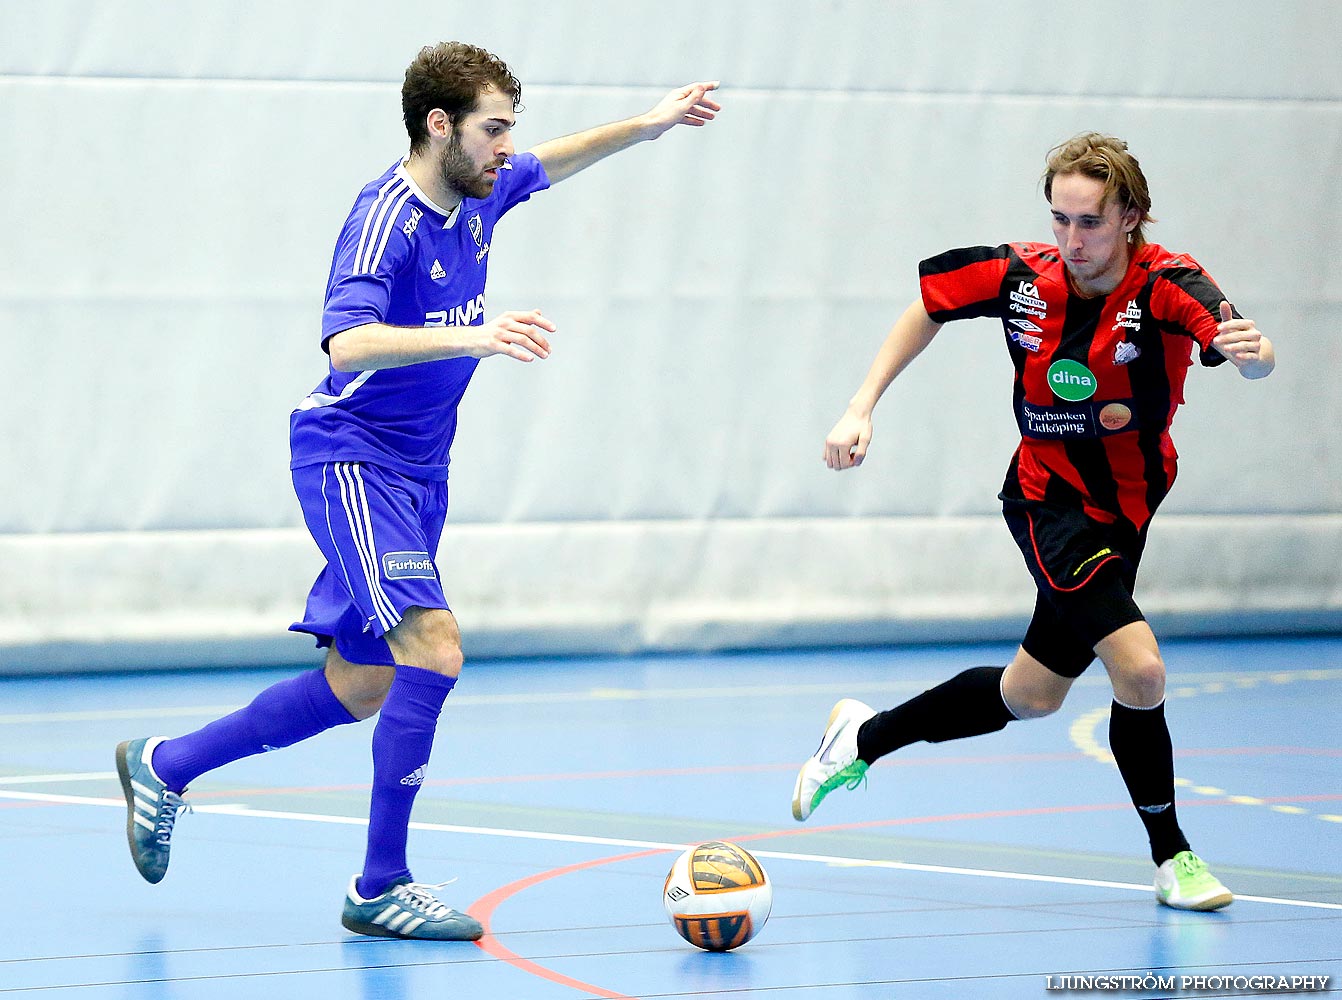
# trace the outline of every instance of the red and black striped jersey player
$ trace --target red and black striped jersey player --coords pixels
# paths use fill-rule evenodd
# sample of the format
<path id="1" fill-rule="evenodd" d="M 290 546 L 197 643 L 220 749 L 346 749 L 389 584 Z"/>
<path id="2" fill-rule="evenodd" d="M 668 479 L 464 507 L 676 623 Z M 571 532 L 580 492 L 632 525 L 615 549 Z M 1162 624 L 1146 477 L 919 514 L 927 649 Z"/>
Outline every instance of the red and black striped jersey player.
<path id="1" fill-rule="evenodd" d="M 1026 242 L 951 250 L 920 263 L 920 296 L 893 326 L 861 386 L 824 442 L 824 460 L 832 470 L 861 466 L 873 435 L 872 411 L 884 392 L 947 322 L 978 316 L 1000 319 L 1015 371 L 1014 406 L 1021 437 L 1000 493 L 1004 516 L 1038 588 L 1034 613 L 1017 653 L 1006 667 L 975 667 L 884 713 L 847 698 L 836 704 L 817 752 L 801 768 L 794 791 L 793 816 L 802 821 L 837 787 L 854 787 L 874 760 L 917 741 L 940 742 L 998 731 L 1011 722 L 1050 715 L 1060 707 L 1074 681 L 1098 656 L 1114 688 L 1109 730 L 1111 751 L 1150 839 L 1157 901 L 1179 909 L 1214 910 L 1234 899 L 1191 849 L 1176 819 L 1172 744 L 1164 713 L 1165 666 L 1155 637 L 1132 596 L 1151 517 L 1174 481 L 1177 455 L 1168 432 L 1194 358 L 1210 368 L 1228 361 L 1246 380 L 1266 377 L 1275 367 L 1273 344 L 1231 306 L 1216 284 L 1194 259 L 1145 240 L 1151 205 L 1146 179 L 1125 141 L 1089 132 L 1050 150 L 1043 182 L 1057 245 Z"/>

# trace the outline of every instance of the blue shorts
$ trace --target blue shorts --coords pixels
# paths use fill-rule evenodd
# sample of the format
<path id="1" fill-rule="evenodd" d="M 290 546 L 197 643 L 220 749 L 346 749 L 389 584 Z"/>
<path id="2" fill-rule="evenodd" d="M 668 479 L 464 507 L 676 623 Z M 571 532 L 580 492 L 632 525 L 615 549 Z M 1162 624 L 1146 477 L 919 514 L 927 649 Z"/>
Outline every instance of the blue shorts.
<path id="1" fill-rule="evenodd" d="M 358 462 L 333 462 L 293 468 L 292 477 L 307 527 L 328 562 L 309 593 L 303 618 L 289 629 L 313 634 L 320 648 L 334 644 L 339 654 L 352 663 L 395 665 L 384 635 L 399 623 L 407 607 L 448 608 L 434 558 L 447 514 L 447 483 L 411 479 L 383 467 Z"/>

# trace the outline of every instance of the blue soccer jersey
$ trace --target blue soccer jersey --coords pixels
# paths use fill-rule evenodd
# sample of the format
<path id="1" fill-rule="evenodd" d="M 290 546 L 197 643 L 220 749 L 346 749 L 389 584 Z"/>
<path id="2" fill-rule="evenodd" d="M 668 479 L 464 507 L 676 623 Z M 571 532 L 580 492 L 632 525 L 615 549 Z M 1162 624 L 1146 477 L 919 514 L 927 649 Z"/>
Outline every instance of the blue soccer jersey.
<path id="1" fill-rule="evenodd" d="M 550 183 L 537 157 L 526 153 L 513 156 L 499 173 L 493 190 L 485 200 L 467 198 L 449 214 L 429 200 L 399 162 L 361 191 L 337 242 L 328 282 L 322 327 L 322 344 L 341 331 L 371 323 L 405 327 L 481 325 L 485 319 L 484 294 L 489 253 L 495 224 L 504 213 Z M 291 415 L 291 468 L 334 461 L 373 462 L 418 479 L 446 480 L 459 403 L 479 361 L 460 357 L 365 372 L 340 372 L 333 369 Z"/>

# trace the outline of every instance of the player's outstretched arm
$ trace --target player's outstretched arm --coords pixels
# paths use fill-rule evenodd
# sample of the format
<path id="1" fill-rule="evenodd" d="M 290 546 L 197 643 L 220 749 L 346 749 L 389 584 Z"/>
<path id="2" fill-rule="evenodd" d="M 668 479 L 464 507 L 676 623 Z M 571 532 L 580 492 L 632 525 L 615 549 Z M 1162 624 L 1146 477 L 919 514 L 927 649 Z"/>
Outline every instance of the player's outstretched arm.
<path id="1" fill-rule="evenodd" d="M 826 437 L 823 458 L 830 470 L 842 470 L 862 465 L 873 431 L 872 414 L 877 403 L 890 384 L 932 340 L 942 325 L 931 320 L 921 299 L 914 302 L 894 324 L 871 366 L 863 383 L 851 400 L 846 411 Z"/>
<path id="2" fill-rule="evenodd" d="M 1228 302 L 1222 301 L 1220 305 L 1221 322 L 1218 326 L 1218 335 L 1212 340 L 1213 346 L 1234 365 L 1242 376 L 1248 379 L 1258 379 L 1268 376 L 1275 367 L 1275 353 L 1271 341 L 1257 330 L 1253 320 L 1233 318 L 1233 312 Z"/>
<path id="3" fill-rule="evenodd" d="M 552 185 L 568 177 L 608 156 L 643 141 L 654 140 L 677 125 L 702 126 L 713 120 L 722 107 L 708 95 L 720 85 L 716 82 L 698 82 L 671 91 L 656 105 L 644 114 L 541 143 L 529 151 L 539 158 Z"/>
<path id="4" fill-rule="evenodd" d="M 482 358 L 499 354 L 525 362 L 549 357 L 551 348 L 545 334 L 556 332 L 557 326 L 537 310 L 506 312 L 482 325 L 434 327 L 397 327 L 374 323 L 352 328 L 333 335 L 326 343 L 333 367 L 344 372 L 378 370 L 455 357 Z"/>

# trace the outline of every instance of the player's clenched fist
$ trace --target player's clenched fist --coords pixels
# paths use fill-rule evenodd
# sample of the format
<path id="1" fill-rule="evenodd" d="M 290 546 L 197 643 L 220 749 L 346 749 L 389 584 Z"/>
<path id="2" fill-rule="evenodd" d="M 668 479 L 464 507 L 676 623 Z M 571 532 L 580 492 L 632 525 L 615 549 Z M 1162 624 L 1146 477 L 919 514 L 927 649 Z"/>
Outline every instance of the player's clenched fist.
<path id="1" fill-rule="evenodd" d="M 861 465 L 866 453 L 872 434 L 872 423 L 870 418 L 864 418 L 846 412 L 829 433 L 825 441 L 823 457 L 828 468 L 835 470 L 842 470 Z"/>

